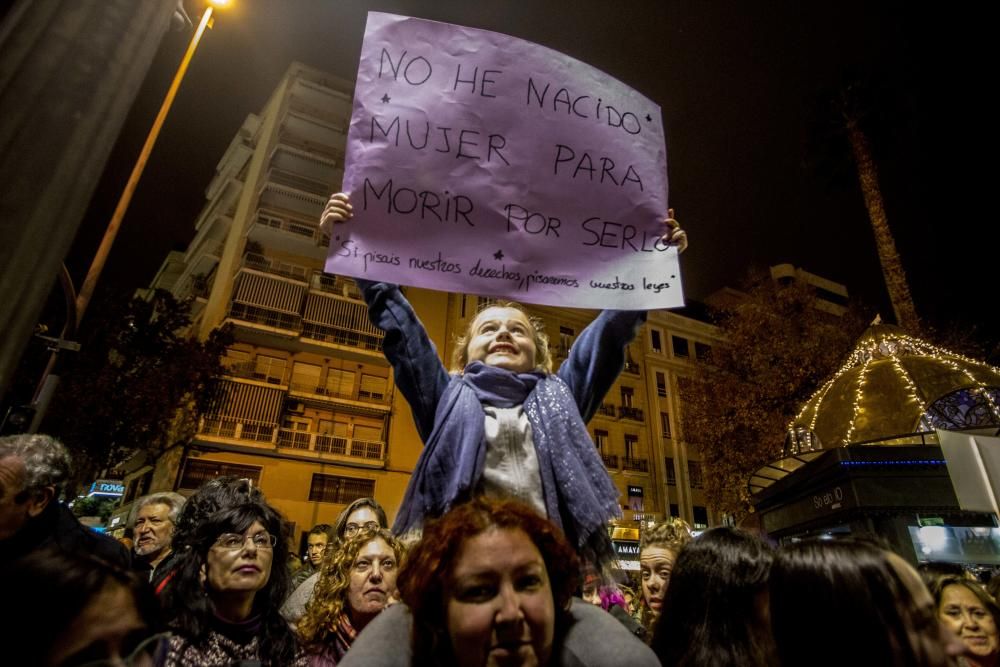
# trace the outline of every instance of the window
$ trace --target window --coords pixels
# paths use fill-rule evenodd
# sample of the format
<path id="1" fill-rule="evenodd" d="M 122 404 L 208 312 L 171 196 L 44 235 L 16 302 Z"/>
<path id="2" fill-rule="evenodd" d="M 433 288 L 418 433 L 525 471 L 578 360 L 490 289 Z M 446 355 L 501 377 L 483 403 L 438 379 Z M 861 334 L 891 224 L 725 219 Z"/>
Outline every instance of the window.
<path id="1" fill-rule="evenodd" d="M 696 529 L 708 529 L 708 516 L 707 509 L 702 506 L 695 506 L 692 508 L 693 512 L 693 523 L 692 527 Z"/>
<path id="2" fill-rule="evenodd" d="M 384 401 L 387 389 L 387 378 L 371 375 L 362 374 L 359 392 L 358 396 L 359 400 Z"/>
<path id="3" fill-rule="evenodd" d="M 665 457 L 665 466 L 667 482 L 667 485 L 672 486 L 676 486 L 676 471 L 674 465 L 674 459 L 671 457 Z M 671 515 L 676 517 L 676 510 L 672 508 L 671 511 Z"/>
<path id="4" fill-rule="evenodd" d="M 673 355 L 676 357 L 681 357 L 686 358 L 690 356 L 689 341 L 685 338 L 674 336 L 672 336 Z"/>
<path id="5" fill-rule="evenodd" d="M 227 371 L 238 371 L 248 365 L 251 360 L 251 353 L 233 348 L 227 348 L 225 353 L 221 360 L 221 364 Z"/>
<path id="6" fill-rule="evenodd" d="M 557 351 L 557 356 L 567 356 L 570 348 L 572 346 L 575 335 L 574 329 L 568 327 L 560 326 L 559 329 L 559 343 Z"/>
<path id="7" fill-rule="evenodd" d="M 608 432 L 604 430 L 595 430 L 594 435 L 595 444 L 597 449 L 600 453 L 607 453 Z"/>
<path id="8" fill-rule="evenodd" d="M 235 476 L 239 478 L 246 478 L 252 480 L 255 485 L 259 484 L 261 468 L 257 466 L 240 465 L 214 461 L 187 459 L 179 487 L 185 489 L 196 489 L 200 487 L 206 482 L 220 476 Z"/>
<path id="9" fill-rule="evenodd" d="M 670 516 L 673 517 L 678 517 L 679 515 L 679 508 L 678 504 L 673 504 L 672 502 L 669 506 L 670 510 Z"/>
<path id="10" fill-rule="evenodd" d="M 326 383 L 326 393 L 333 396 L 348 397 L 352 397 L 354 393 L 355 372 L 331 368 L 328 371 Z"/>
<path id="11" fill-rule="evenodd" d="M 690 486 L 693 489 L 700 489 L 703 485 L 701 468 L 700 463 L 688 461 L 688 471 Z"/>
<path id="12" fill-rule="evenodd" d="M 661 430 L 663 438 L 671 438 L 671 432 L 669 414 L 665 412 L 660 412 Z"/>
<path id="13" fill-rule="evenodd" d="M 667 397 L 666 381 L 665 374 L 661 372 L 656 372 L 655 375 L 657 391 L 657 395 L 661 397 Z"/>
<path id="14" fill-rule="evenodd" d="M 662 353 L 662 348 L 661 335 L 660 331 L 655 329 L 651 329 L 650 334 L 651 348 L 653 352 L 658 353 Z"/>
<path id="15" fill-rule="evenodd" d="M 254 378 L 262 380 L 274 384 L 282 384 L 286 366 L 286 361 L 285 359 L 263 355 L 257 355 L 254 371 Z"/>
<path id="16" fill-rule="evenodd" d="M 293 365 L 291 385 L 292 389 L 312 393 L 316 393 L 317 389 L 321 387 L 320 381 L 321 367 L 318 365 L 308 364 L 294 361 Z"/>
<path id="17" fill-rule="evenodd" d="M 709 362 L 711 361 L 712 347 L 706 343 L 695 342 L 695 354 L 698 361 Z"/>
<path id="18" fill-rule="evenodd" d="M 347 504 L 363 497 L 374 497 L 375 481 L 371 480 L 315 473 L 312 477 L 308 500 L 312 502 L 326 502 L 342 504 Z"/>
<path id="19" fill-rule="evenodd" d="M 621 399 L 621 407 L 633 407 L 634 388 L 626 386 L 622 386 L 620 389 Z"/>
<path id="20" fill-rule="evenodd" d="M 634 459 L 638 458 L 638 436 L 633 434 L 624 434 L 625 456 L 626 459 Z"/>

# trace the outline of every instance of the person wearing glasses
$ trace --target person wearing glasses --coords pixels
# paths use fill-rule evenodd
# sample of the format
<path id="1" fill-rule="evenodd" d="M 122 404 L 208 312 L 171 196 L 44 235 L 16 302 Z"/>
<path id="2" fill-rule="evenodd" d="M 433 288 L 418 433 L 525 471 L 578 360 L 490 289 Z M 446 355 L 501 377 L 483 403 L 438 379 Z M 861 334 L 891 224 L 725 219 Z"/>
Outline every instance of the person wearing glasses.
<path id="1" fill-rule="evenodd" d="M 310 667 L 335 667 L 347 652 L 358 633 L 386 607 L 397 598 L 396 577 L 404 552 L 403 544 L 388 531 L 374 523 L 370 526 L 365 526 L 351 532 L 339 549 L 324 561 L 320 577 L 304 617 L 299 621 L 297 629 L 310 657 Z"/>
<path id="2" fill-rule="evenodd" d="M 282 538 L 282 518 L 250 480 L 224 477 L 209 481 L 189 499 L 181 513 L 174 536 L 174 548 L 178 555 L 178 563 L 173 580 L 165 595 L 166 613 L 175 634 L 170 638 L 164 666 L 169 667 L 225 667 L 241 661 L 256 661 L 263 666 L 307 665 L 306 660 L 292 631 L 278 612 L 278 604 L 286 596 L 290 576 L 284 566 L 288 551 L 286 540 Z"/>
<path id="3" fill-rule="evenodd" d="M 375 529 L 388 527 L 387 516 L 381 505 L 371 497 L 364 497 L 351 502 L 338 516 L 333 526 L 335 542 L 326 546 L 326 553 L 331 554 L 340 547 L 343 541 L 352 537 L 364 528 Z M 312 597 L 321 573 L 316 572 L 304 580 L 292 593 L 282 606 L 281 613 L 292 625 L 296 624 L 305 614 L 307 604 Z"/>

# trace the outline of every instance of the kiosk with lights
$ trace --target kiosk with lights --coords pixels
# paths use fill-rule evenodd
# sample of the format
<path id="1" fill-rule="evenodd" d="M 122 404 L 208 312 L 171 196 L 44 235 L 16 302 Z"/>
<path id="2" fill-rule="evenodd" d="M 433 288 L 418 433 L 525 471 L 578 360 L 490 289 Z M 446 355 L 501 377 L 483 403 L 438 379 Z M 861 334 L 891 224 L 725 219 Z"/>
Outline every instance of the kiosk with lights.
<path id="1" fill-rule="evenodd" d="M 864 333 L 845 363 L 807 402 L 789 426 L 783 456 L 755 472 L 749 483 L 760 525 L 771 537 L 784 541 L 803 537 L 842 534 L 877 537 L 886 540 L 894 550 L 914 561 L 949 561 L 975 566 L 1000 566 L 1000 533 L 994 513 L 962 511 L 934 429 L 996 435 L 1000 427 L 1000 369 L 938 347 L 889 325 L 875 324 Z"/>

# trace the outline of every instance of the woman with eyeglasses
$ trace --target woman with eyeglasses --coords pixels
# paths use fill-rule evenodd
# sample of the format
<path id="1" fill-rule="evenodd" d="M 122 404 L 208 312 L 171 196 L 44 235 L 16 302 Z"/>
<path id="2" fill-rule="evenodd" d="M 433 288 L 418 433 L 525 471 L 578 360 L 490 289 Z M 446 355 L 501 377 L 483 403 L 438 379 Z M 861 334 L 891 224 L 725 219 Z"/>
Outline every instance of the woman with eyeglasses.
<path id="1" fill-rule="evenodd" d="M 278 612 L 278 603 L 286 597 L 289 577 L 285 564 L 288 547 L 281 535 L 281 517 L 247 479 L 220 478 L 206 484 L 190 498 L 182 511 L 174 537 L 174 548 L 179 554 L 179 562 L 167 601 L 167 614 L 175 634 L 171 637 L 165 662 L 166 667 L 225 667 L 243 661 L 257 661 L 264 666 L 307 665 L 294 634 Z"/>
<path id="2" fill-rule="evenodd" d="M 354 536 L 363 529 L 384 529 L 388 527 L 387 516 L 384 509 L 374 498 L 364 497 L 351 502 L 338 516 L 333 525 L 335 541 L 326 546 L 324 560 L 329 560 L 337 553 L 344 541 Z M 281 613 L 289 623 L 296 624 L 305 614 L 307 605 L 312 598 L 321 574 L 317 572 L 306 579 L 294 590 L 281 607 Z"/>

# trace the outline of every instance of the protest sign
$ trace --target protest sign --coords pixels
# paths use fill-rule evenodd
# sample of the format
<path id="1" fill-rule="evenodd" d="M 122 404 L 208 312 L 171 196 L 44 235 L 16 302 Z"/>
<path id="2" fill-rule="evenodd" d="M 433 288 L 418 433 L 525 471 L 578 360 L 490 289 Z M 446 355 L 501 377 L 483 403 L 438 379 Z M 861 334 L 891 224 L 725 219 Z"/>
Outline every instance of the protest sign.
<path id="1" fill-rule="evenodd" d="M 355 218 L 334 228 L 326 268 L 328 272 L 443 290 L 512 298 L 523 302 L 592 308 L 647 309 L 684 305 L 676 249 L 661 242 L 667 208 L 666 158 L 660 108 L 645 97 L 599 70 L 545 47 L 497 33 L 395 15 L 370 12 L 361 56 L 348 141 L 343 189 L 351 195 Z"/>

